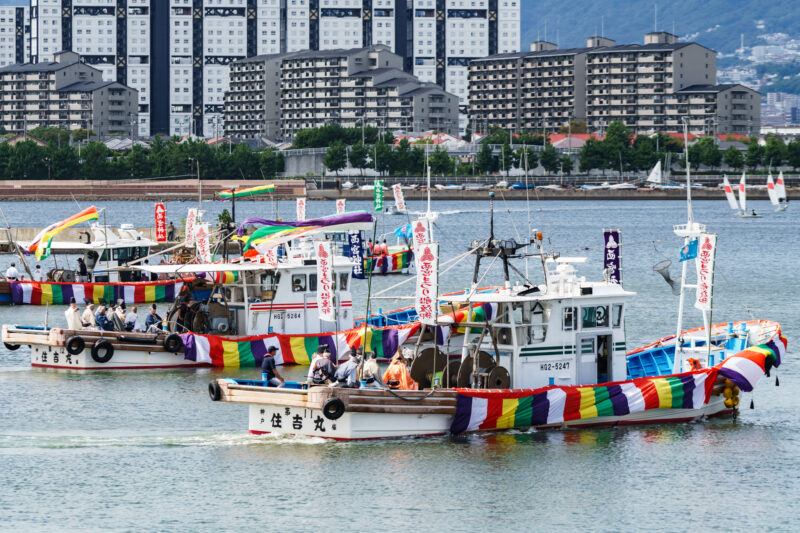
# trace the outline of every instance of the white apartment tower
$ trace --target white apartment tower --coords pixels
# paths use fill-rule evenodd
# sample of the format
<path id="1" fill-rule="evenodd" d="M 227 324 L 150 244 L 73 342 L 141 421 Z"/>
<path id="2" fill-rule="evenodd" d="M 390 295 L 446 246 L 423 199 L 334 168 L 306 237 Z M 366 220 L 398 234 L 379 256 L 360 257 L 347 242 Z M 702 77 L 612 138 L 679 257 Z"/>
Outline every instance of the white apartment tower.
<path id="1" fill-rule="evenodd" d="M 30 55 L 30 17 L 29 0 L 0 0 L 0 67 L 12 64 L 28 62 Z"/>
<path id="2" fill-rule="evenodd" d="M 458 96 L 465 118 L 469 95 L 468 84 L 469 61 L 497 54 L 517 52 L 520 48 L 520 7 L 522 0 L 409 0 L 412 10 L 412 51 L 413 73 L 422 81 L 437 83 L 447 91 Z"/>
<path id="3" fill-rule="evenodd" d="M 57 51 L 70 50 L 80 53 L 82 61 L 101 70 L 105 79 L 116 80 L 136 88 L 139 93 L 139 134 L 146 135 L 157 132 L 181 135 L 191 134 L 213 136 L 222 131 L 222 111 L 224 94 L 228 87 L 229 64 L 242 58 L 312 49 L 354 48 L 374 44 L 386 44 L 405 55 L 405 0 L 31 0 L 31 61 L 49 61 Z"/>

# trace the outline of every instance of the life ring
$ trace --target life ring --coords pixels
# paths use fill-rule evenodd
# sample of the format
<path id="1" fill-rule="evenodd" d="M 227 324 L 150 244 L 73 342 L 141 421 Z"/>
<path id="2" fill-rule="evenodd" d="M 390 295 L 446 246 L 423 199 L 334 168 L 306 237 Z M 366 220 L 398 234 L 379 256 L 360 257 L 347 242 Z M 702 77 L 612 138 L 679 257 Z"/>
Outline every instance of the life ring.
<path id="1" fill-rule="evenodd" d="M 99 339 L 93 346 L 91 350 L 91 354 L 94 361 L 101 364 L 110 361 L 114 353 L 114 346 L 110 341 L 103 339 Z M 100 356 L 100 351 L 104 351 L 104 355 Z"/>
<path id="2" fill-rule="evenodd" d="M 172 333 L 166 337 L 163 342 L 163 345 L 166 351 L 173 353 L 177 352 L 183 347 L 183 343 L 182 338 L 177 333 Z"/>
<path id="3" fill-rule="evenodd" d="M 219 401 L 221 398 L 221 389 L 216 381 L 214 381 L 209 383 L 208 389 L 209 395 L 212 401 Z"/>
<path id="4" fill-rule="evenodd" d="M 20 345 L 16 344 L 11 344 L 4 342 L 4 346 L 10 351 L 14 351 L 20 348 Z"/>
<path id="5" fill-rule="evenodd" d="M 332 398 L 325 403 L 323 407 L 323 415 L 327 418 L 331 420 L 337 420 L 343 415 L 345 411 L 345 407 L 344 403 L 341 399 L 337 398 Z"/>
<path id="6" fill-rule="evenodd" d="M 83 352 L 85 348 L 85 341 L 82 337 L 78 336 L 73 336 L 68 339 L 65 344 L 66 350 L 69 354 L 73 355 L 77 355 Z"/>

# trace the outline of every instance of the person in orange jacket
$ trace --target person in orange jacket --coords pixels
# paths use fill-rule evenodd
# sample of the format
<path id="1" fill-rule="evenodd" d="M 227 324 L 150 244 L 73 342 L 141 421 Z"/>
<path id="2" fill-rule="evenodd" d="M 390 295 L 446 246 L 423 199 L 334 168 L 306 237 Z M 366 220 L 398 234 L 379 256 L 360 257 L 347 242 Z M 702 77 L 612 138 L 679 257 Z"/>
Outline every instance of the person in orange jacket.
<path id="1" fill-rule="evenodd" d="M 407 366 L 406 361 L 402 354 L 402 349 L 398 346 L 398 350 L 383 376 L 383 381 L 390 389 L 409 390 L 418 390 L 419 386 L 411 377 L 410 372 Z"/>

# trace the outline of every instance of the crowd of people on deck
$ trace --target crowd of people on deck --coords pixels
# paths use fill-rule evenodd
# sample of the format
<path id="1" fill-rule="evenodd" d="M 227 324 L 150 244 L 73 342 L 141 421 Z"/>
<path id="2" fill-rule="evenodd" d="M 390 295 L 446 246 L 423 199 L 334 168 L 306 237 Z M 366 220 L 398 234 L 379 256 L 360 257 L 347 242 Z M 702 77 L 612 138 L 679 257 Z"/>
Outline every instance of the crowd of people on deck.
<path id="1" fill-rule="evenodd" d="M 389 255 L 389 251 L 386 239 L 385 238 L 381 244 L 377 242 L 373 244 L 372 240 L 370 239 L 367 244 L 371 256 L 385 256 Z"/>
<path id="2" fill-rule="evenodd" d="M 104 305 L 100 303 L 95 310 L 95 304 L 86 299 L 84 309 L 81 313 L 74 296 L 65 312 L 68 330 L 90 330 L 132 332 L 157 332 L 162 329 L 163 319 L 157 312 L 157 304 L 152 304 L 146 317 L 143 328 L 138 315 L 138 306 L 131 306 L 129 311 L 125 303 Z"/>
<path id="3" fill-rule="evenodd" d="M 412 378 L 409 370 L 411 353 L 409 349 L 398 348 L 387 369 L 381 376 L 375 351 L 364 353 L 363 346 L 354 351 L 348 351 L 343 354 L 342 363 L 337 366 L 331 359 L 331 353 L 327 345 L 323 345 L 313 354 L 307 376 L 307 383 L 315 385 L 325 385 L 333 387 L 354 388 L 386 388 L 398 390 L 418 390 L 419 386 Z M 262 362 L 262 379 L 272 387 L 284 387 L 286 379 L 281 376 L 276 367 L 275 356 L 277 352 L 277 346 L 270 346 Z"/>

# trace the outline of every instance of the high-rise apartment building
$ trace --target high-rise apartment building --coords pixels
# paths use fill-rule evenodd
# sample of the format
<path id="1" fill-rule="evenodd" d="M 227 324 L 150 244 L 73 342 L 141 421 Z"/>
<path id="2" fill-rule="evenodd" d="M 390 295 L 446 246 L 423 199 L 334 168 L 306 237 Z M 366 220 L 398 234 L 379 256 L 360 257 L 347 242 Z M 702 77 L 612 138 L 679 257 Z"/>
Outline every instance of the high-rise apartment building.
<path id="1" fill-rule="evenodd" d="M 421 82 L 415 77 L 402 70 L 403 58 L 383 44 L 358 49 L 310 51 L 256 57 L 234 62 L 231 67 L 230 87 L 225 100 L 225 134 L 248 138 L 277 134 L 289 140 L 301 129 L 318 127 L 333 123 L 347 127 L 370 126 L 389 131 L 406 131 L 437 129 L 453 134 L 458 134 L 459 103 L 458 97 L 445 91 L 437 84 Z"/>
<path id="2" fill-rule="evenodd" d="M 412 72 L 422 81 L 437 83 L 449 92 L 459 96 L 465 121 L 469 95 L 468 84 L 468 67 L 471 60 L 493 55 L 517 52 L 520 48 L 520 8 L 522 0 L 472 0 L 468 2 L 461 0 L 410 0 L 412 25 L 410 58 Z"/>
<path id="3" fill-rule="evenodd" d="M 0 67 L 11 64 L 28 62 L 30 57 L 30 13 L 29 0 L 0 0 Z"/>

